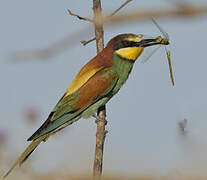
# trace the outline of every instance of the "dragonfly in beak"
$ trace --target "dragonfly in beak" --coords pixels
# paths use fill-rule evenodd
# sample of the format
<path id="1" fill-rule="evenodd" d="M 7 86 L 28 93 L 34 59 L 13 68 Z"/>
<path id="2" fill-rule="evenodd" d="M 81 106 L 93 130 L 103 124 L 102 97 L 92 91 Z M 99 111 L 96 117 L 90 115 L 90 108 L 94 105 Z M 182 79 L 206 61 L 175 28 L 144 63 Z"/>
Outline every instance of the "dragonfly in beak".
<path id="1" fill-rule="evenodd" d="M 169 36 L 153 18 L 152 19 L 153 23 L 154 23 L 164 37 L 159 36 L 155 38 L 149 38 L 143 39 L 143 40 L 139 42 L 141 47 L 150 47 L 150 48 L 142 58 L 142 61 L 140 62 L 144 63 L 147 62 L 150 57 L 163 45 L 165 46 L 166 55 L 167 55 L 168 62 L 170 74 L 171 82 L 174 87 L 174 78 L 172 69 L 172 65 L 171 61 L 170 52 L 166 47 L 166 45 L 168 45 L 170 44 L 169 40 Z"/>

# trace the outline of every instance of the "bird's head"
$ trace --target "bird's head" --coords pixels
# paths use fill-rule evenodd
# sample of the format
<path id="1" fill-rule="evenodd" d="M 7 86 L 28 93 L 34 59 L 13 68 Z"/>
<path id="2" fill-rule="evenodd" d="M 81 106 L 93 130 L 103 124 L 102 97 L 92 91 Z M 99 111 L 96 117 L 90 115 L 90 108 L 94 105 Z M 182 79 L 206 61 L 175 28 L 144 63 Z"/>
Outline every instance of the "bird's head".
<path id="1" fill-rule="evenodd" d="M 110 40 L 108 44 L 107 43 L 107 47 L 109 47 L 113 49 L 113 53 L 117 54 L 118 55 L 122 58 L 129 60 L 134 61 L 140 56 L 144 49 L 145 48 L 150 46 L 159 45 L 157 44 L 168 45 L 169 43 L 169 42 L 167 38 L 163 38 L 160 36 L 159 36 L 156 38 L 147 38 L 143 35 L 141 34 L 137 35 L 133 34 L 122 34 L 120 35 L 119 35 Z"/>

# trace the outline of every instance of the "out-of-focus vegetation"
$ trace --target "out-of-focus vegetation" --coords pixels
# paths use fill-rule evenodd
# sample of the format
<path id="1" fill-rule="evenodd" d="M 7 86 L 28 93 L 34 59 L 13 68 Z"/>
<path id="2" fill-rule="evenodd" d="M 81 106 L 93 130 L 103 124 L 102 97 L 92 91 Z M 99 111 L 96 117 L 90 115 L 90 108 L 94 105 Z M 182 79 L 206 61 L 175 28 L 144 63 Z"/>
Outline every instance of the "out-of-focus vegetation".
<path id="1" fill-rule="evenodd" d="M 79 174 L 74 174 L 70 172 L 66 169 L 68 168 L 64 168 L 58 167 L 55 171 L 43 173 L 35 172 L 33 168 L 31 166 L 30 161 L 29 161 L 19 168 L 19 167 L 15 169 L 15 171 L 10 174 L 7 178 L 9 180 L 60 180 L 58 179 L 65 180 L 90 180 L 92 179 L 91 174 L 91 172 L 87 173 L 88 174 L 80 172 Z M 206 175 L 200 176 L 191 174 L 189 171 L 189 175 L 184 175 L 177 173 L 164 176 L 154 176 L 150 174 L 151 175 L 130 176 L 129 177 L 125 175 L 123 177 L 123 174 L 106 175 L 101 179 L 104 180 L 206 180 L 207 176 Z M 2 150 L 4 149 L 1 143 L 0 160 L 0 178 L 2 178 L 6 171 L 7 171 L 11 164 L 14 159 L 12 159 L 6 155 L 6 153 Z"/>
<path id="2" fill-rule="evenodd" d="M 92 178 L 93 177 L 89 176 L 89 172 L 88 174 L 79 173 L 81 174 L 73 174 L 73 175 L 67 172 L 67 170 L 65 170 L 60 172 L 59 173 L 58 168 L 56 172 L 50 172 L 43 174 L 35 173 L 28 167 L 24 167 L 26 168 L 21 168 L 21 170 L 17 170 L 17 171 L 12 173 L 9 177 L 6 178 L 9 180 L 60 180 L 58 179 L 65 180 L 91 180 Z M 102 180 L 206 180 L 207 178 L 207 176 L 192 176 L 194 175 L 188 176 L 175 175 L 163 176 L 154 176 L 150 175 L 131 177 L 124 176 L 123 178 L 121 175 L 109 175 L 103 177 Z M 1 170 L 0 175 L 2 176 L 3 174 L 2 167 Z"/>

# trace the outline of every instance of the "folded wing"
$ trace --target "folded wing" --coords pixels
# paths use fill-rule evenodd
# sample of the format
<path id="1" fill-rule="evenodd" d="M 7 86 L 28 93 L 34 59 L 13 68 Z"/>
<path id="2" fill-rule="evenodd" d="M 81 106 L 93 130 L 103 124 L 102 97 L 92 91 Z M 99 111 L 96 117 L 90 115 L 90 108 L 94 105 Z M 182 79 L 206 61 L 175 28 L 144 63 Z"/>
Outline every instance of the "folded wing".
<path id="1" fill-rule="evenodd" d="M 48 118 L 38 130 L 28 139 L 29 141 L 34 140 L 44 135 L 53 131 L 57 131 L 71 124 L 80 118 L 83 112 L 96 102 L 105 97 L 109 95 L 116 83 L 118 79 L 118 77 L 117 73 L 112 70 L 112 68 L 102 68 L 97 72 L 90 77 L 83 85 L 74 91 L 70 94 L 67 95 L 67 93 L 62 97 L 53 110 L 50 114 Z"/>

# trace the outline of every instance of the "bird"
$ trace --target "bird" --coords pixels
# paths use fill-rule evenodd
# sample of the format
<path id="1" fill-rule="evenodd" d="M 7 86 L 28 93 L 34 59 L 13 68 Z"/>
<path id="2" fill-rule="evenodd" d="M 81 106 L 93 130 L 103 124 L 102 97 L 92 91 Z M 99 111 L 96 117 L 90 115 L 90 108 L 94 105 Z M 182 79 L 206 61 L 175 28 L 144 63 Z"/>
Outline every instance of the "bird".
<path id="1" fill-rule="evenodd" d="M 162 45 L 169 45 L 168 39 L 159 36 L 156 38 L 145 38 L 145 36 L 141 34 L 136 34 L 128 33 L 126 34 L 120 34 L 111 39 L 103 50 L 99 53 L 86 64 L 82 68 L 72 81 L 65 93 L 51 112 L 46 120 L 34 134 L 26 140 L 31 141 L 29 146 L 25 150 L 14 163 L 4 177 L 5 179 L 13 169 L 18 165 L 22 165 L 41 142 L 47 141 L 49 137 L 69 125 L 70 125 L 81 118 L 88 118 L 95 115 L 99 107 L 105 105 L 120 89 L 125 82 L 126 82 L 135 62 L 147 47 L 161 44 Z"/>

